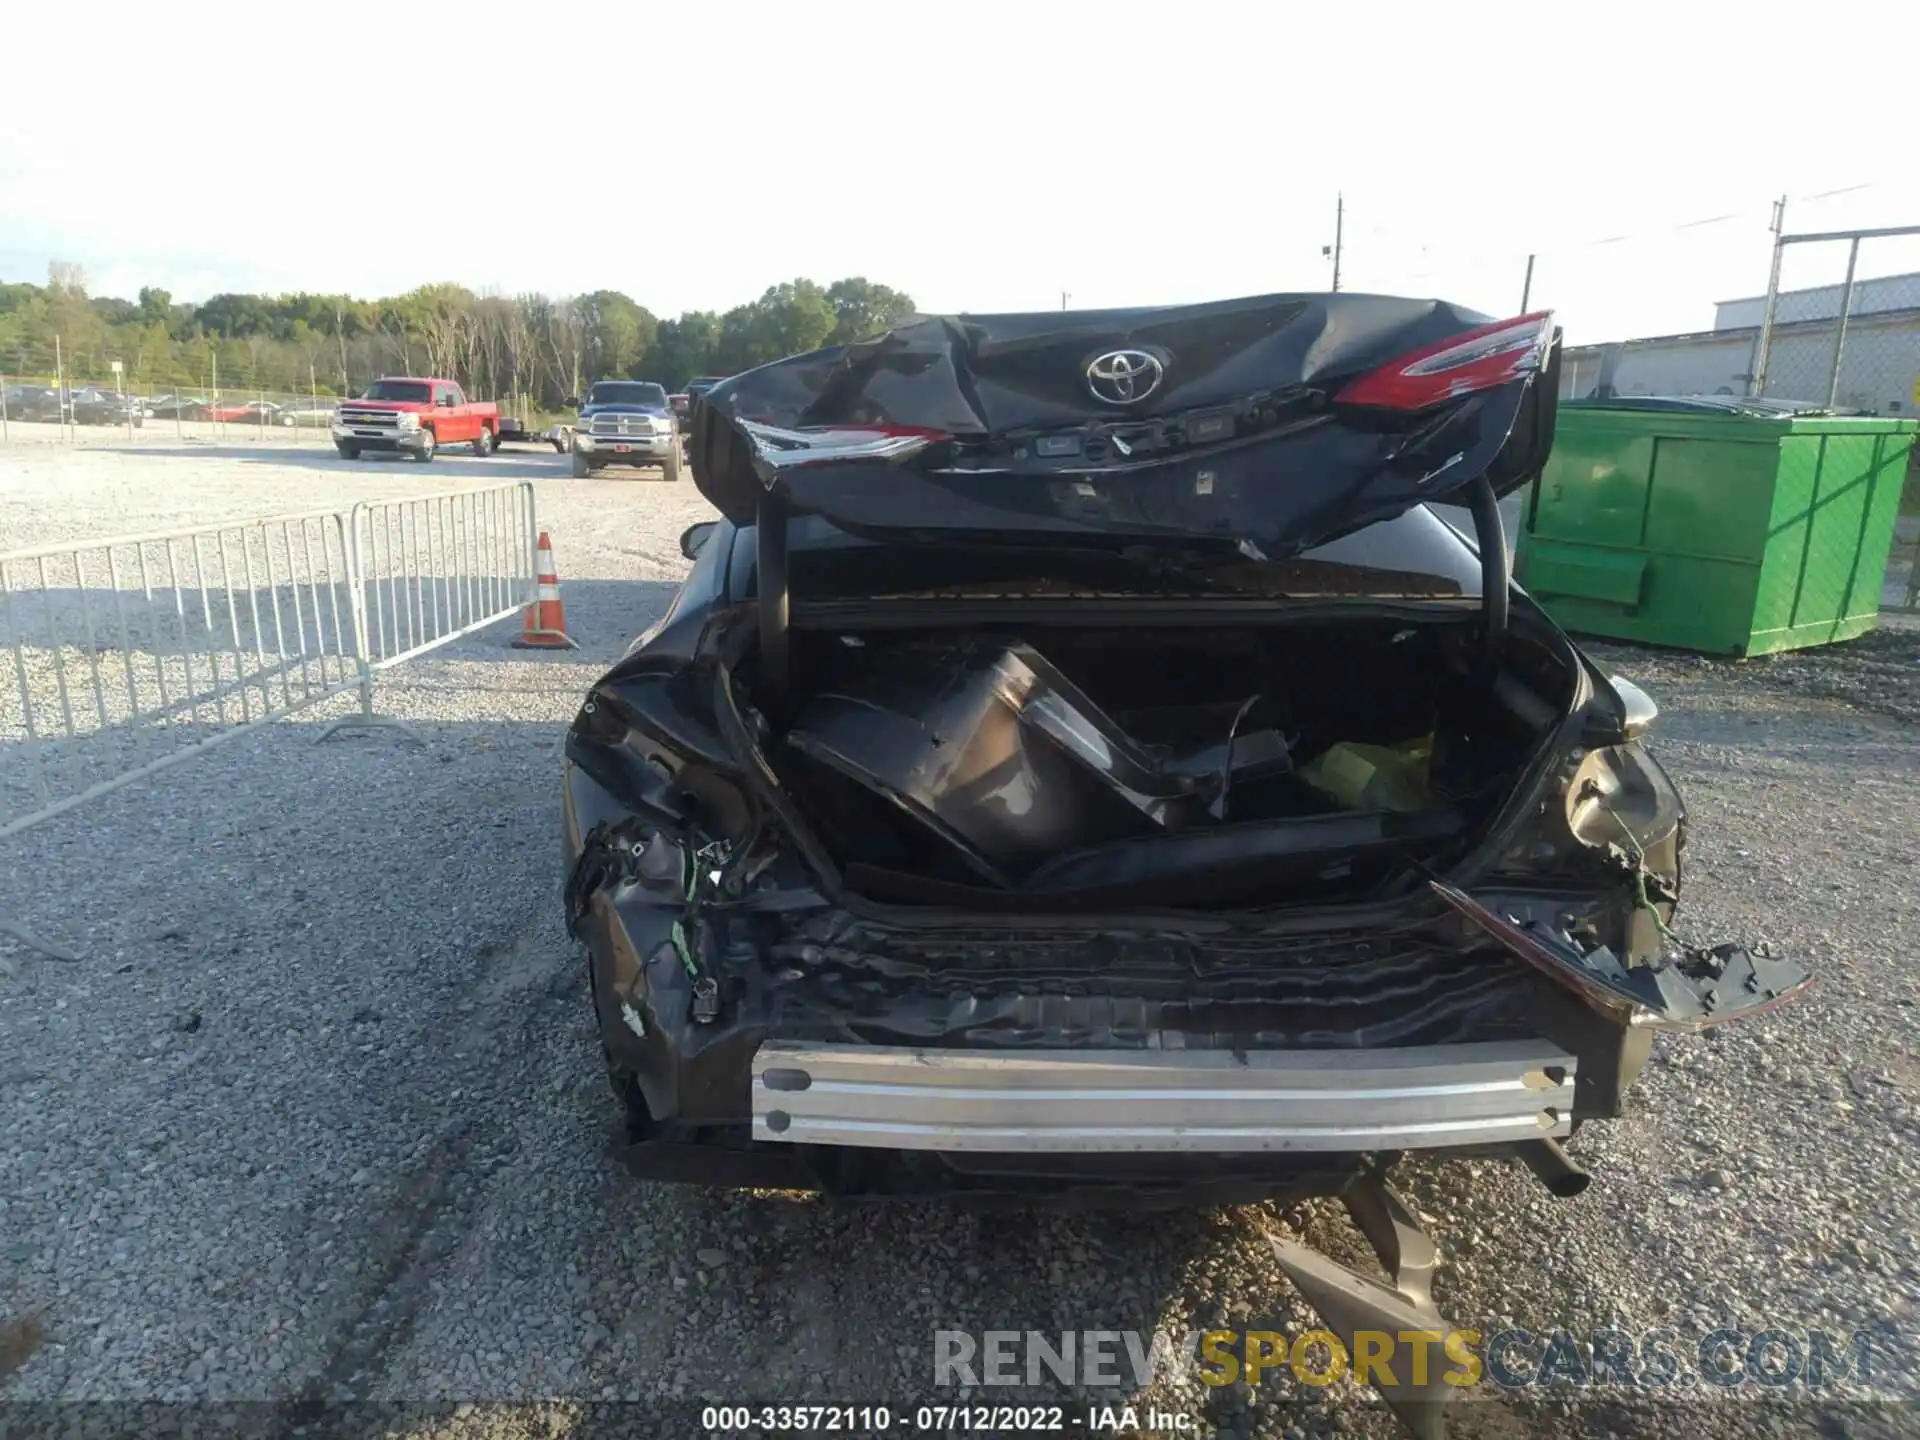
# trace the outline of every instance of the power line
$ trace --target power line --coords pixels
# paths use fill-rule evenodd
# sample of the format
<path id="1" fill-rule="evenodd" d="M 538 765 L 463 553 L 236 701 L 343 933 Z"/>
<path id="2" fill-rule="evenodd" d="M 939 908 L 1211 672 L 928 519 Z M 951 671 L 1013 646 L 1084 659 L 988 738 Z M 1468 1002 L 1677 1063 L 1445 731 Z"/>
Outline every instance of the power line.
<path id="1" fill-rule="evenodd" d="M 1494 257 L 1482 255 L 1467 264 L 1447 263 L 1445 269 L 1455 271 L 1521 263 L 1530 256 L 1543 260 L 1550 260 L 1610 246 L 1660 238 L 1671 234 L 1743 220 L 1771 217 L 1773 201 L 1763 204 L 1660 226 L 1622 233 L 1576 244 L 1530 250 L 1518 249 Z M 1807 203 L 1882 188 L 1888 183 L 1882 179 L 1789 197 L 1792 202 Z M 1386 227 L 1374 224 L 1361 233 L 1378 236 L 1390 233 Z M 1428 278 L 1437 271 L 1429 268 L 1410 273 L 1408 279 Z M 1430 246 L 1421 246 L 1421 254 L 1431 254 Z"/>

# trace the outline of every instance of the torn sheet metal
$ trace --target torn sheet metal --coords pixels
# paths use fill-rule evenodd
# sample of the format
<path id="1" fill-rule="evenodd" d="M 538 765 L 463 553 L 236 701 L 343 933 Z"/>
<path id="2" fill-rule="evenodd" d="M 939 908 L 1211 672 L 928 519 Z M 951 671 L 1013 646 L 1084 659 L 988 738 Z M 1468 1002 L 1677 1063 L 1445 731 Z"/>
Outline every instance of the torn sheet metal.
<path id="1" fill-rule="evenodd" d="M 876 791 L 951 844 L 976 872 L 1003 888 L 1053 855 L 1085 846 L 1179 828 L 1198 819 L 1233 786 L 1291 769 L 1286 742 L 1275 730 L 1225 731 L 1219 742 L 1174 754 L 1156 753 L 1135 741 L 1074 683 L 1027 645 L 979 640 L 901 647 L 877 657 L 870 671 L 811 698 L 784 740 L 788 746 Z"/>
<path id="2" fill-rule="evenodd" d="M 971 532 L 1009 541 L 1115 534 L 1248 542 L 1276 559 L 1461 489 L 1482 474 L 1502 493 L 1519 487 L 1544 461 L 1551 439 L 1559 347 L 1550 344 L 1511 379 L 1415 412 L 1339 398 L 1353 381 L 1392 361 L 1483 328 L 1489 317 L 1433 299 L 1321 293 L 1267 295 L 1190 305 L 1090 311 L 917 317 L 880 337 L 791 357 L 740 374 L 710 390 L 695 413 L 690 456 L 700 491 L 737 524 L 751 521 L 769 491 L 852 532 Z"/>
<path id="3" fill-rule="evenodd" d="M 1297 1242 L 1268 1236 L 1279 1266 L 1353 1357 L 1364 1340 L 1376 1340 L 1383 1334 L 1399 1341 L 1390 1364 L 1370 1367 L 1369 1378 L 1406 1431 L 1421 1440 L 1439 1440 L 1444 1434 L 1444 1408 L 1461 1387 L 1444 1379 L 1452 1327 L 1434 1303 L 1431 1286 L 1440 1258 L 1438 1247 L 1422 1227 L 1412 1206 L 1377 1177 L 1370 1176 L 1350 1188 L 1342 1197 L 1356 1225 L 1366 1237 L 1388 1275 L 1386 1283 L 1344 1266 Z M 1407 1346 L 1423 1341 L 1429 1348 L 1417 1375 Z"/>
<path id="4" fill-rule="evenodd" d="M 1623 1016 L 1632 1024 L 1664 1029 L 1696 1030 L 1761 1012 L 1797 997 L 1813 982 L 1812 974 L 1796 963 L 1728 943 L 1711 948 L 1689 947 L 1677 956 L 1652 964 L 1628 966 L 1606 946 L 1581 947 L 1570 936 L 1531 919 L 1524 922 L 1499 914 L 1457 888 L 1435 878 L 1429 885 L 1442 901 L 1521 958 L 1602 1011 Z"/>

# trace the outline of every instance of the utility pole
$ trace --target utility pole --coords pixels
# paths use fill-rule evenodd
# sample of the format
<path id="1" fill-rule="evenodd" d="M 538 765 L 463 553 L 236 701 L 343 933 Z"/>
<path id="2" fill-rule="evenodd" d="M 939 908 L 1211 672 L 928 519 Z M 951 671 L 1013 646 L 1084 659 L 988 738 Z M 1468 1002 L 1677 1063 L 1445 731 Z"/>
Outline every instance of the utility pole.
<path id="1" fill-rule="evenodd" d="M 1784 226 L 1784 213 L 1788 197 L 1784 195 L 1774 205 L 1770 229 L 1774 237 L 1770 274 L 1761 329 L 1757 341 L 1748 394 L 1759 398 L 1765 394 L 1772 336 L 1775 321 L 1783 247 L 1781 242 Z"/>
<path id="2" fill-rule="evenodd" d="M 1061 308 L 1063 312 L 1067 310 L 1070 297 L 1070 293 L 1063 290 L 1061 293 Z"/>
<path id="3" fill-rule="evenodd" d="M 1535 259 L 1535 255 L 1530 253 L 1527 258 L 1520 310 L 1521 314 L 1528 313 L 1528 309 Z"/>
<path id="4" fill-rule="evenodd" d="M 349 390 L 347 362 L 347 353 L 344 337 L 344 318 L 342 301 L 336 299 L 336 337 L 338 346 L 341 378 L 341 397 L 345 398 Z"/>
<path id="5" fill-rule="evenodd" d="M 1860 238 L 1857 234 L 1851 241 L 1843 290 L 1843 297 L 1836 331 L 1826 404 L 1830 410 L 1837 406 L 1841 367 L 1847 333 L 1855 296 L 1855 278 Z"/>
<path id="6" fill-rule="evenodd" d="M 1333 267 L 1331 290 L 1337 293 L 1340 289 L 1341 263 L 1342 259 L 1344 206 L 1343 193 L 1337 191 L 1336 200 L 1336 230 L 1335 241 L 1331 247 L 1323 247 L 1323 255 L 1331 255 Z"/>

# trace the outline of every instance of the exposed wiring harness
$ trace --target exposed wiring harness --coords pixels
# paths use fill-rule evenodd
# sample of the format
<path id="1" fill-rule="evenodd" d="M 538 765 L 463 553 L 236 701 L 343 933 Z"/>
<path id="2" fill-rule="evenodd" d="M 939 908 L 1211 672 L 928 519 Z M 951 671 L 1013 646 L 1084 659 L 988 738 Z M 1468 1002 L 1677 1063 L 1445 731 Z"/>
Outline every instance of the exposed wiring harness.
<path id="1" fill-rule="evenodd" d="M 1620 832 L 1627 844 L 1624 853 L 1633 873 L 1635 907 L 1648 915 L 1661 939 L 1670 946 L 1681 949 L 1687 949 L 1684 943 L 1665 921 L 1648 889 L 1649 871 L 1646 864 L 1644 848 L 1622 819 L 1610 809 L 1602 810 Z"/>

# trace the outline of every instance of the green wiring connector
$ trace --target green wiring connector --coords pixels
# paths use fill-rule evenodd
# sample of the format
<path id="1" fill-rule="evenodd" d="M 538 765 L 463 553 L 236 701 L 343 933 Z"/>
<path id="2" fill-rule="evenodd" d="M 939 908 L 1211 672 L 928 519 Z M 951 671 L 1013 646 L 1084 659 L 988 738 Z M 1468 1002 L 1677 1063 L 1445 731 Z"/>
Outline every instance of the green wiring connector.
<path id="1" fill-rule="evenodd" d="M 672 925 L 670 935 L 675 949 L 688 976 L 697 978 L 698 968 L 692 955 L 682 921 L 677 918 Z M 694 903 L 698 886 L 698 870 L 696 861 L 682 846 L 684 900 L 690 906 Z"/>
<path id="2" fill-rule="evenodd" d="M 690 977 L 697 977 L 698 971 L 685 935 L 682 922 L 676 919 L 671 928 L 671 941 L 681 960 L 684 969 Z"/>
<path id="3" fill-rule="evenodd" d="M 1636 855 L 1634 881 L 1636 906 L 1648 914 L 1661 938 L 1670 945 L 1680 947 L 1682 943 L 1662 917 L 1656 905 L 1648 894 L 1647 883 L 1648 876 L 1642 860 Z"/>
<path id="4" fill-rule="evenodd" d="M 1658 934 L 1665 943 L 1683 949 L 1683 943 L 1662 917 L 1647 888 L 1648 876 L 1643 849 L 1637 839 L 1620 818 L 1609 810 L 1605 812 L 1612 820 L 1626 841 L 1628 858 L 1633 868 L 1634 893 L 1636 908 L 1646 912 L 1652 921 Z"/>

